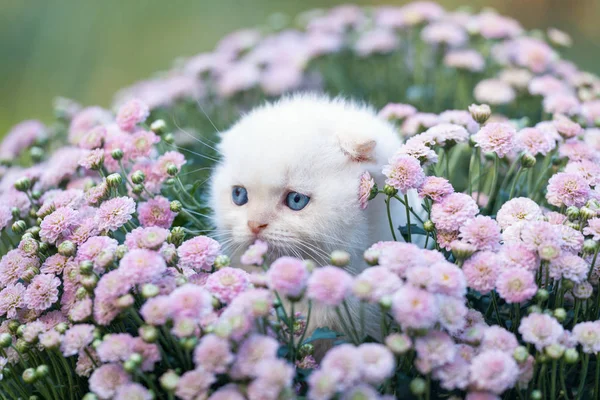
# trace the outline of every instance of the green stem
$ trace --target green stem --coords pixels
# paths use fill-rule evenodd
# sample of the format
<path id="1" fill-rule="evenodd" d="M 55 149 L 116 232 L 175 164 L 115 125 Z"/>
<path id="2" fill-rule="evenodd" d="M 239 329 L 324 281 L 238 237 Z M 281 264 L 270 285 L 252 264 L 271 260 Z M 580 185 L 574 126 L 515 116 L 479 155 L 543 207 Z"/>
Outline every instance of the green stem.
<path id="1" fill-rule="evenodd" d="M 587 377 L 587 373 L 589 361 L 589 354 L 585 353 L 584 352 L 582 369 L 581 373 L 577 392 L 576 400 L 580 400 L 582 397 L 583 392 L 586 378 Z"/>
<path id="2" fill-rule="evenodd" d="M 556 391 L 557 371 L 557 365 L 558 361 L 553 359 L 552 363 L 551 382 L 551 394 L 550 399 L 555 400 L 556 398 Z"/>
<path id="3" fill-rule="evenodd" d="M 344 319 L 340 310 L 339 306 L 336 306 L 335 309 L 343 329 L 345 334 L 348 338 L 351 341 L 355 344 L 358 344 L 353 336 L 351 331 L 348 327 Z"/>
<path id="4" fill-rule="evenodd" d="M 594 391 L 594 395 L 597 400 L 600 396 L 600 358 L 597 352 L 596 354 L 596 363 L 595 376 Z"/>
<path id="5" fill-rule="evenodd" d="M 470 197 L 472 194 L 472 184 L 473 176 L 472 171 L 473 173 L 475 163 L 475 159 L 477 152 L 477 148 L 473 147 L 471 151 L 471 155 L 469 163 L 468 182 L 468 193 Z"/>
<path id="6" fill-rule="evenodd" d="M 355 336 L 357 340 L 357 344 L 360 343 L 360 338 L 358 337 L 359 335 L 355 325 L 354 319 L 353 319 L 351 314 L 347 303 L 344 299 L 343 304 L 344 308 L 349 321 L 353 331 L 354 335 Z"/>
<path id="7" fill-rule="evenodd" d="M 64 375 L 67 375 L 68 385 L 67 391 L 69 392 L 69 399 L 73 400 L 74 391 L 71 389 L 74 388 L 74 387 L 71 375 L 72 375 L 72 370 L 67 361 L 65 357 L 58 350 L 54 350 L 55 353 L 59 359 L 62 365 L 64 371 Z"/>
<path id="8" fill-rule="evenodd" d="M 522 167 L 520 168 L 519 168 L 514 179 L 513 183 L 512 183 L 509 195 L 509 200 L 512 199 L 515 191 L 516 186 L 518 182 L 523 171 Z"/>
<path id="9" fill-rule="evenodd" d="M 501 318 L 497 302 L 496 295 L 494 291 L 492 291 L 491 294 L 491 298 L 494 311 L 497 321 L 499 325 L 506 329 L 504 323 Z"/>
<path id="10" fill-rule="evenodd" d="M 407 194 L 404 194 L 405 206 L 407 222 L 407 234 L 408 242 L 412 244 L 411 228 L 409 203 Z"/>
<path id="11" fill-rule="evenodd" d="M 307 330 L 310 320 L 312 308 L 312 302 L 310 299 L 308 302 L 308 311 L 307 313 L 305 327 L 301 336 L 298 343 L 298 349 L 302 346 Z"/>
<path id="12" fill-rule="evenodd" d="M 397 241 L 397 238 L 396 238 L 394 226 L 392 220 L 390 209 L 390 197 L 389 197 L 385 200 L 386 206 L 387 214 L 389 225 L 394 241 Z"/>
<path id="13" fill-rule="evenodd" d="M 486 210 L 488 214 L 492 212 L 494 207 L 495 200 L 498 190 L 497 186 L 497 182 L 499 171 L 499 157 L 496 153 L 494 156 L 494 166 L 491 186 L 489 194 L 489 198 Z"/>
<path id="14" fill-rule="evenodd" d="M 564 393 L 564 397 L 568 400 L 568 393 L 566 385 L 566 381 L 565 372 L 566 369 L 564 360 L 561 360 L 560 369 L 559 367 L 560 373 L 560 380 L 561 388 Z"/>

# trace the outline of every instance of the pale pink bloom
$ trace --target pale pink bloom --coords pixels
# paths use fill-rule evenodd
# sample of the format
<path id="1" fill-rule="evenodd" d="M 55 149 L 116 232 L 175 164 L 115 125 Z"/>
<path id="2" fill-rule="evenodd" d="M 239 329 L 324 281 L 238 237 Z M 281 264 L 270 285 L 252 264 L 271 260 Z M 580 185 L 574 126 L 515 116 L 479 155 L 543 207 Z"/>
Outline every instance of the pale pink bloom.
<path id="1" fill-rule="evenodd" d="M 34 310 L 38 310 L 42 311 L 51 307 L 58 299 L 59 292 L 58 288 L 61 284 L 60 279 L 53 275 L 47 274 L 41 274 L 35 276 L 27 288 L 24 298 L 28 308 Z"/>
<path id="2" fill-rule="evenodd" d="M 505 243 L 501 248 L 498 255 L 503 265 L 503 268 L 510 268 L 515 267 L 524 269 L 530 271 L 535 271 L 538 269 L 540 262 L 537 251 L 529 249 L 528 247 L 521 243 L 517 242 L 513 242 L 509 243 Z"/>
<path id="3" fill-rule="evenodd" d="M 485 294 L 494 289 L 497 278 L 500 272 L 501 265 L 495 253 L 488 251 L 483 251 L 475 254 L 464 263 L 463 270 L 469 287 L 482 293 Z"/>
<path id="4" fill-rule="evenodd" d="M 393 353 L 383 345 L 376 343 L 365 343 L 358 346 L 358 351 L 362 359 L 362 379 L 371 384 L 380 384 L 393 374 L 396 365 Z"/>
<path id="5" fill-rule="evenodd" d="M 316 400 L 328 400 L 334 397 L 337 392 L 343 375 L 338 371 L 326 371 L 321 369 L 315 371 L 309 376 L 307 380 L 309 387 L 308 398 Z"/>
<path id="6" fill-rule="evenodd" d="M 100 255 L 113 255 L 119 244 L 117 240 L 106 236 L 95 236 L 90 238 L 78 248 L 77 255 L 75 260 L 78 264 L 83 261 L 94 261 L 94 268 L 96 273 L 104 272 L 104 269 L 97 265 L 95 261 Z"/>
<path id="7" fill-rule="evenodd" d="M 17 282 L 28 269 L 36 269 L 40 266 L 38 258 L 29 256 L 21 250 L 17 248 L 10 251 L 3 256 L 0 261 L 0 288 Z"/>
<path id="8" fill-rule="evenodd" d="M 579 253 L 583 247 L 584 239 L 583 234 L 576 230 L 568 226 L 564 225 L 557 225 L 558 231 L 560 232 L 562 240 L 562 248 L 573 253 Z"/>
<path id="9" fill-rule="evenodd" d="M 366 269 L 353 279 L 352 292 L 357 298 L 374 303 L 380 301 L 383 297 L 392 295 L 396 290 L 402 286 L 402 282 L 400 278 L 389 269 L 385 267 L 375 266 Z"/>
<path id="10" fill-rule="evenodd" d="M 44 218 L 40 226 L 40 238 L 45 241 L 52 244 L 62 237 L 70 234 L 78 220 L 78 212 L 68 207 L 61 207 Z"/>
<path id="11" fill-rule="evenodd" d="M 131 379 L 120 364 L 113 363 L 109 364 L 104 364 L 94 371 L 90 377 L 89 382 L 89 389 L 96 394 L 100 399 L 105 400 L 111 399 L 119 388 L 129 383 Z"/>
<path id="12" fill-rule="evenodd" d="M 87 150 L 84 154 L 83 152 L 79 161 L 79 165 L 86 169 L 90 170 L 94 170 L 98 169 L 103 165 L 104 159 L 104 151 L 101 149 L 96 149 L 92 150 Z"/>
<path id="13" fill-rule="evenodd" d="M 223 71 L 216 83 L 216 90 L 218 95 L 225 98 L 229 98 L 236 94 L 250 89 L 256 86 L 260 80 L 260 70 L 257 65 L 247 62 L 241 61 L 243 62 L 231 63 L 226 70 Z"/>
<path id="14" fill-rule="evenodd" d="M 481 391 L 470 391 L 465 398 L 465 400 L 501 400 L 500 396 L 494 394 L 489 392 Z"/>
<path id="15" fill-rule="evenodd" d="M 225 373 L 229 365 L 233 362 L 234 358 L 228 341 L 213 334 L 210 334 L 203 337 L 202 338 L 194 351 L 194 362 L 197 368 L 201 368 L 214 373 Z"/>
<path id="16" fill-rule="evenodd" d="M 147 228 L 139 227 L 126 234 L 125 244 L 128 249 L 143 249 L 156 250 L 160 248 L 165 242 L 170 233 L 167 229 L 161 228 L 156 226 L 146 227 Z"/>
<path id="17" fill-rule="evenodd" d="M 53 329 L 39 335 L 39 341 L 42 346 L 47 349 L 52 349 L 57 348 L 62 344 L 63 337 L 60 333 Z"/>
<path id="18" fill-rule="evenodd" d="M 78 112 L 72 120 L 69 129 L 69 142 L 72 144 L 78 144 L 85 133 L 86 133 L 95 127 L 111 122 L 112 118 L 111 114 L 107 111 L 99 107 L 89 107 Z"/>
<path id="19" fill-rule="evenodd" d="M 240 262 L 245 265 L 262 265 L 264 260 L 264 256 L 268 250 L 268 244 L 265 242 L 260 240 L 256 240 L 244 253 L 240 258 Z"/>
<path id="20" fill-rule="evenodd" d="M 424 290 L 406 285 L 397 290 L 393 298 L 393 304 L 392 309 L 394 317 L 404 329 L 411 328 L 419 329 L 424 328 L 429 328 L 433 326 L 437 320 L 438 314 L 438 310 L 435 297 L 434 295 Z"/>
<path id="21" fill-rule="evenodd" d="M 204 286 L 206 290 L 223 303 L 229 303 L 249 286 L 250 283 L 249 274 L 243 270 L 238 268 L 225 267 L 211 274 L 206 281 Z"/>
<path id="22" fill-rule="evenodd" d="M 120 333 L 118 334 L 109 334 L 105 335 L 100 345 L 96 349 L 99 359 L 103 362 L 112 362 L 125 361 L 130 357 L 133 352 L 133 346 L 134 342 L 132 336 L 126 333 Z"/>
<path id="23" fill-rule="evenodd" d="M 349 388 L 360 380 L 362 372 L 362 355 L 359 349 L 349 344 L 343 344 L 334 347 L 327 352 L 321 363 L 321 370 L 326 371 L 329 373 L 339 374 L 340 380 L 340 389 Z"/>
<path id="24" fill-rule="evenodd" d="M 455 246 L 459 236 L 459 230 L 451 231 L 437 230 L 436 234 L 437 234 L 436 238 L 439 246 L 444 249 L 451 251 L 453 246 Z M 467 244 L 469 247 L 473 246 Z"/>
<path id="25" fill-rule="evenodd" d="M 507 303 L 520 303 L 530 299 L 534 296 L 538 289 L 535 280 L 534 274 L 530 271 L 517 267 L 513 267 L 502 271 L 498 277 L 496 284 L 496 289 L 501 298 L 505 299 Z"/>
<path id="26" fill-rule="evenodd" d="M 591 297 L 593 293 L 593 287 L 590 282 L 586 281 L 583 282 L 575 285 L 572 291 L 575 298 L 582 299 L 587 299 Z"/>
<path id="27" fill-rule="evenodd" d="M 211 395 L 207 400 L 247 400 L 242 394 L 235 384 L 229 384 L 220 388 Z"/>
<path id="28" fill-rule="evenodd" d="M 468 41 L 468 36 L 466 31 L 461 27 L 452 23 L 446 22 L 435 22 L 426 26 L 421 33 L 421 37 L 424 42 L 431 44 L 445 44 L 452 47 L 459 47 Z"/>
<path id="29" fill-rule="evenodd" d="M 138 99 L 132 99 L 120 107 L 116 117 L 116 122 L 121 130 L 132 132 L 138 123 L 144 122 L 149 115 L 149 110 L 147 105 Z"/>
<path id="30" fill-rule="evenodd" d="M 500 246 L 501 235 L 500 232 L 500 227 L 497 222 L 487 216 L 481 216 L 481 215 L 467 221 L 460 229 L 460 235 L 461 239 L 475 246 L 477 250 L 497 250 Z"/>
<path id="31" fill-rule="evenodd" d="M 558 57 L 558 56 L 548 44 L 541 40 L 531 37 L 524 37 L 526 36 L 515 39 L 514 46 L 515 61 L 517 65 L 529 68 L 534 73 L 539 74 L 545 72 Z"/>
<path id="32" fill-rule="evenodd" d="M 102 147 L 104 140 L 106 136 L 106 128 L 103 126 L 97 126 L 82 134 L 81 136 L 78 143 L 77 142 L 78 147 L 91 150 Z"/>
<path id="33" fill-rule="evenodd" d="M 170 204 L 169 200 L 162 196 L 155 196 L 147 201 L 139 204 L 137 211 L 139 216 L 140 224 L 145 227 L 152 226 L 156 226 L 167 229 L 170 228 L 177 214 L 170 209 Z"/>
<path id="34" fill-rule="evenodd" d="M 431 127 L 419 136 L 428 142 L 433 142 L 440 146 L 450 145 L 467 141 L 469 137 L 469 134 L 464 126 L 453 123 L 448 123 L 444 122 Z"/>
<path id="35" fill-rule="evenodd" d="M 549 315 L 533 313 L 521 320 L 520 325 L 518 330 L 524 342 L 533 344 L 540 351 L 544 348 L 559 341 L 564 332 L 562 325 L 555 319 Z"/>
<path id="36" fill-rule="evenodd" d="M 563 115 L 558 114 L 554 116 L 554 120 L 553 121 L 554 125 L 557 130 L 563 137 L 568 138 L 572 138 L 582 133 L 583 131 L 582 127 L 577 123 L 573 121 L 569 118 Z"/>
<path id="37" fill-rule="evenodd" d="M 479 129 L 479 125 L 473 118 L 470 111 L 462 110 L 448 110 L 443 112 L 439 116 L 440 120 L 447 123 L 459 125 L 465 128 L 470 133 L 475 133 Z M 464 141 L 468 140 L 468 136 L 464 137 L 462 131 L 452 131 L 460 134 L 459 141 Z M 471 105 L 468 109 L 478 108 L 484 108 L 484 106 Z"/>
<path id="38" fill-rule="evenodd" d="M 255 378 L 250 384 L 247 391 L 249 400 L 277 400 L 281 392 L 286 388 L 291 389 L 291 384 L 294 378 L 295 372 L 294 367 L 289 364 L 285 361 L 281 359 L 275 359 L 273 360 L 266 360 L 259 363 L 256 367 Z"/>
<path id="39" fill-rule="evenodd" d="M 71 308 L 69 312 L 69 319 L 74 322 L 81 322 L 85 320 L 92 315 L 92 307 L 93 303 L 91 298 L 86 298 L 82 300 L 75 303 Z"/>
<path id="40" fill-rule="evenodd" d="M 513 87 L 517 89 L 523 89 L 527 88 L 528 84 L 533 77 L 533 74 L 529 70 L 525 69 L 512 68 L 508 68 L 501 71 L 498 78 L 509 84 Z"/>
<path id="41" fill-rule="evenodd" d="M 431 285 L 432 275 L 430 268 L 426 266 L 422 265 L 423 266 L 417 266 L 410 268 L 405 272 L 404 276 L 407 283 L 415 287 L 422 288 L 427 288 Z"/>
<path id="42" fill-rule="evenodd" d="M 408 137 L 413 136 L 428 128 L 432 127 L 440 122 L 439 116 L 437 114 L 429 113 L 417 113 L 412 115 L 405 119 L 401 126 L 400 132 L 404 137 Z"/>
<path id="43" fill-rule="evenodd" d="M 417 353 L 417 357 L 415 361 L 415 365 L 419 371 L 424 374 L 430 373 L 432 369 L 440 367 L 452 361 L 456 354 L 456 349 L 453 341 L 448 334 L 438 331 L 429 331 L 426 336 L 418 337 L 415 341 L 415 349 Z"/>
<path id="44" fill-rule="evenodd" d="M 503 81 L 498 79 L 487 79 L 479 82 L 474 89 L 474 97 L 477 102 L 493 105 L 501 105 L 510 103 L 515 99 L 516 95 L 515 90 L 510 85 Z"/>
<path id="45" fill-rule="evenodd" d="M 428 197 L 435 202 L 439 202 L 447 195 L 454 193 L 454 189 L 450 182 L 446 179 L 441 177 L 431 176 L 427 176 L 423 184 L 418 190 L 419 196 L 422 198 Z"/>
<path id="46" fill-rule="evenodd" d="M 197 271 L 210 271 L 215 260 L 221 249 L 220 244 L 213 239 L 205 236 L 199 236 L 183 242 L 181 246 L 178 248 L 179 266 L 191 268 Z"/>
<path id="47" fill-rule="evenodd" d="M 574 338 L 580 345 L 581 343 L 583 352 L 588 353 L 595 354 L 600 352 L 600 321 L 594 321 L 592 322 L 581 322 L 575 325 L 572 332 Z"/>
<path id="48" fill-rule="evenodd" d="M 157 252 L 144 249 L 133 249 L 126 253 L 124 257 L 120 260 L 119 269 L 123 278 L 133 284 L 139 284 L 147 282 L 160 277 L 166 270 L 166 264 L 164 260 Z"/>
<path id="49" fill-rule="evenodd" d="M 551 114 L 559 114 L 574 115 L 578 113 L 581 107 L 579 101 L 576 96 L 566 93 L 557 93 L 546 96 L 543 100 L 542 104 L 545 112 Z"/>
<path id="50" fill-rule="evenodd" d="M 11 128 L 0 144 L 0 157 L 7 159 L 11 159 L 19 155 L 19 153 L 23 150 L 34 144 L 36 140 L 41 139 L 47 136 L 47 131 L 44 125 L 40 121 L 34 120 L 27 120 L 19 123 Z"/>
<path id="51" fill-rule="evenodd" d="M 589 220 L 588 221 L 588 227 L 587 225 L 582 232 L 586 235 L 594 236 L 591 238 L 594 240 L 600 240 L 600 218 L 593 218 Z"/>
<path id="52" fill-rule="evenodd" d="M 468 309 L 463 298 L 459 298 L 442 295 L 437 295 L 437 303 L 439 311 L 439 322 L 443 328 L 452 334 L 462 331 L 465 328 Z"/>
<path id="53" fill-rule="evenodd" d="M 305 263 L 299 259 L 291 257 L 281 257 L 271 264 L 267 273 L 268 284 L 271 289 L 286 297 L 296 298 L 300 296 L 306 287 L 309 277 L 309 273 Z"/>
<path id="54" fill-rule="evenodd" d="M 184 317 L 199 319 L 209 314 L 212 310 L 212 297 L 205 289 L 191 284 L 185 284 L 175 289 L 169 296 L 170 302 L 170 309 L 173 316 L 177 318 Z"/>
<path id="55" fill-rule="evenodd" d="M 467 286 L 464 274 L 457 266 L 448 262 L 438 262 L 429 267 L 431 276 L 431 280 L 426 288 L 430 291 L 438 294 L 442 294 L 459 298 L 463 297 L 466 293 L 466 288 Z"/>
<path id="56" fill-rule="evenodd" d="M 372 54 L 384 54 L 389 53 L 396 49 L 399 42 L 395 32 L 391 30 L 383 28 L 378 28 L 361 33 L 354 46 L 355 51 L 359 57 L 366 57 Z"/>
<path id="57" fill-rule="evenodd" d="M 61 347 L 61 351 L 65 357 L 67 357 L 76 354 L 81 350 L 91 343 L 94 338 L 93 332 L 96 326 L 89 324 L 79 324 L 73 326 L 66 331 Z"/>
<path id="58" fill-rule="evenodd" d="M 547 96 L 553 93 L 567 93 L 571 91 L 569 85 L 562 80 L 555 77 L 555 76 L 549 74 L 534 77 L 529 83 L 528 88 L 530 94 L 534 95 L 538 95 Z"/>
<path id="59" fill-rule="evenodd" d="M 17 310 L 23 308 L 26 304 L 24 296 L 25 294 L 25 287 L 22 283 L 18 282 L 14 284 L 10 284 L 3 288 L 0 292 L 0 316 L 5 316 L 10 319 L 17 317 Z"/>
<path id="60" fill-rule="evenodd" d="M 101 204 L 96 215 L 96 220 L 98 227 L 101 231 L 107 230 L 114 231 L 118 229 L 126 223 L 132 218 L 132 215 L 135 211 L 135 201 L 129 197 L 118 197 L 106 201 Z"/>
<path id="61" fill-rule="evenodd" d="M 408 269 L 425 264 L 424 263 L 424 259 L 422 255 L 421 250 L 418 246 L 410 243 L 392 242 L 388 245 L 387 245 L 381 249 L 378 262 L 380 266 L 387 268 L 399 276 L 402 277 Z"/>
<path id="62" fill-rule="evenodd" d="M 556 142 L 550 137 L 537 128 L 525 128 L 517 131 L 516 137 L 517 147 L 526 151 L 533 156 L 540 154 L 545 156 L 556 147 Z"/>
<path id="63" fill-rule="evenodd" d="M 516 384 L 519 376 L 519 371 L 518 366 L 510 354 L 497 350 L 486 350 L 473 358 L 470 369 L 471 375 L 470 379 L 473 386 L 480 390 L 488 390 L 499 395 Z"/>
<path id="64" fill-rule="evenodd" d="M 531 250 L 536 250 L 543 244 L 552 242 L 560 246 L 563 245 L 562 233 L 557 225 L 553 225 L 546 221 L 540 220 L 539 220 L 521 224 L 520 237 L 523 243 Z"/>
<path id="65" fill-rule="evenodd" d="M 140 313 L 146 323 L 157 326 L 165 324 L 171 315 L 171 311 L 170 307 L 171 301 L 168 296 L 164 295 L 160 295 L 155 297 L 148 299 L 140 309 Z"/>
<path id="66" fill-rule="evenodd" d="M 573 254 L 565 254 L 551 261 L 549 266 L 550 272 L 549 270 L 550 277 L 557 279 L 565 278 L 577 283 L 581 283 L 588 278 L 587 277 L 590 268 L 590 264 L 582 258 Z"/>
<path id="67" fill-rule="evenodd" d="M 155 144 L 159 142 L 160 138 L 152 132 L 141 130 L 133 134 L 130 138 L 125 144 L 123 149 L 124 153 L 129 160 L 134 160 L 140 157 L 146 157 L 150 156 Z"/>
<path id="68" fill-rule="evenodd" d="M 256 366 L 260 361 L 267 360 L 274 360 L 277 356 L 277 351 L 279 347 L 279 343 L 273 338 L 256 334 L 253 334 L 246 339 L 241 345 L 238 350 L 236 359 L 231 371 L 231 375 L 235 378 L 250 377 L 254 376 Z"/>
<path id="69" fill-rule="evenodd" d="M 472 138 L 482 150 L 484 152 L 495 152 L 499 157 L 503 157 L 514 149 L 516 132 L 513 126 L 507 123 L 500 123 L 490 122 L 481 128 Z"/>
<path id="70" fill-rule="evenodd" d="M 384 165 L 382 172 L 387 178 L 386 183 L 405 194 L 408 190 L 420 188 L 425 179 L 425 174 L 418 160 L 412 157 L 397 154 L 389 160 L 389 165 Z"/>
<path id="71" fill-rule="evenodd" d="M 593 126 L 600 118 L 600 100 L 592 100 L 584 102 L 581 106 L 581 113 L 582 117 L 587 121 L 588 126 Z"/>
<path id="72" fill-rule="evenodd" d="M 118 387 L 115 395 L 114 400 L 153 400 L 155 395 L 142 385 L 138 383 L 129 383 Z"/>
<path id="73" fill-rule="evenodd" d="M 97 357 L 94 350 L 92 348 L 88 348 L 88 352 L 82 351 L 79 352 L 76 366 L 75 373 L 79 376 L 85 377 L 89 377 L 93 371 L 95 367 L 90 356 L 86 353 L 88 353 L 92 356 L 94 361 L 96 365 L 100 364 L 100 361 Z"/>
<path id="74" fill-rule="evenodd" d="M 417 113 L 416 107 L 408 104 L 394 103 L 389 103 L 379 112 L 379 116 L 385 119 L 392 120 L 401 120 Z"/>
<path id="75" fill-rule="evenodd" d="M 442 201 L 433 204 L 431 214 L 431 219 L 434 223 L 437 229 L 445 231 L 456 231 L 468 220 L 475 217 L 479 213 L 479 209 L 474 200 L 468 195 L 461 193 L 453 193 L 444 197 Z"/>
<path id="76" fill-rule="evenodd" d="M 572 206 L 581 207 L 586 203 L 590 195 L 590 189 L 589 185 L 583 177 L 577 174 L 562 172 L 556 174 L 551 177 L 548 183 L 546 198 L 549 203 L 558 207 L 565 206 Z"/>
<path id="77" fill-rule="evenodd" d="M 586 159 L 574 162 L 572 161 L 567 164 L 564 170 L 564 172 L 578 175 L 585 179 L 589 185 L 594 187 L 600 185 L 600 166 L 596 163 L 592 161 Z"/>
<path id="78" fill-rule="evenodd" d="M 374 180 L 369 173 L 370 172 L 365 171 L 361 176 L 359 186 L 359 204 L 361 209 L 366 209 L 371 192 L 375 184 Z"/>
<path id="79" fill-rule="evenodd" d="M 423 133 L 422 134 L 409 138 L 400 148 L 395 155 L 403 155 L 412 157 L 416 159 L 420 162 L 423 167 L 436 163 L 438 161 L 438 157 L 437 153 L 428 146 L 424 141 Z"/>
<path id="80" fill-rule="evenodd" d="M 461 355 L 457 354 L 451 362 L 433 370 L 433 376 L 435 379 L 440 381 L 440 386 L 447 390 L 459 389 L 464 390 L 467 386 L 469 382 L 469 364 Z"/>
<path id="81" fill-rule="evenodd" d="M 186 161 L 184 155 L 176 151 L 168 151 L 158 158 L 156 162 L 152 167 L 152 175 L 154 175 L 160 179 L 166 179 L 170 177 L 167 171 L 168 166 L 172 164 L 176 166 L 178 170 L 181 170 Z"/>
<path id="82" fill-rule="evenodd" d="M 483 11 L 471 20 L 471 28 L 483 37 L 487 39 L 501 39 L 514 37 L 522 33 L 523 29 L 517 20 L 509 17 L 503 16 L 493 11 Z"/>
<path id="83" fill-rule="evenodd" d="M 462 50 L 453 50 L 446 53 L 443 61 L 445 66 L 458 69 L 464 69 L 471 72 L 479 72 L 483 70 L 485 66 L 485 60 L 480 52 L 470 49 L 466 49 Z"/>
<path id="84" fill-rule="evenodd" d="M 329 306 L 337 306 L 345 299 L 346 295 L 349 290 L 352 283 L 352 278 L 347 272 L 340 268 L 331 266 L 325 266 L 315 270 L 308 280 L 307 287 L 307 297 Z"/>

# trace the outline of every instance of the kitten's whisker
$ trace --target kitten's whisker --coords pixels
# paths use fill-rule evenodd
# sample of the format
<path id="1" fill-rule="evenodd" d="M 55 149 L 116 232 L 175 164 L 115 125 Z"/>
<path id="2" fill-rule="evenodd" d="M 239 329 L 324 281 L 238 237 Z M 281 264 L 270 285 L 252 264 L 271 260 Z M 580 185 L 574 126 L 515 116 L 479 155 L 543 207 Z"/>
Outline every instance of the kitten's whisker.
<path id="1" fill-rule="evenodd" d="M 194 173 L 204 170 L 210 170 L 213 168 L 209 167 L 204 167 L 189 171 L 184 172 L 186 173 L 179 174 L 180 178 L 182 176 L 185 176 Z M 208 179 L 203 182 L 203 183 L 207 181 Z"/>
<path id="2" fill-rule="evenodd" d="M 221 132 L 216 126 L 213 122 L 211 118 L 209 116 L 205 111 L 203 107 L 198 99 L 196 99 L 196 102 L 198 106 L 202 112 L 206 117 L 217 133 L 221 134 Z"/>
<path id="3" fill-rule="evenodd" d="M 175 117 L 173 117 L 173 121 L 176 127 L 182 132 L 183 132 L 190 137 L 195 140 L 219 154 L 222 154 L 219 150 L 212 146 L 202 141 L 202 139 L 191 134 L 179 126 L 177 122 Z"/>
<path id="4" fill-rule="evenodd" d="M 218 160 L 203 154 L 195 152 L 189 149 L 175 145 L 176 144 L 169 144 L 170 146 L 175 148 L 179 150 L 186 151 L 200 157 L 216 163 L 220 161 Z"/>

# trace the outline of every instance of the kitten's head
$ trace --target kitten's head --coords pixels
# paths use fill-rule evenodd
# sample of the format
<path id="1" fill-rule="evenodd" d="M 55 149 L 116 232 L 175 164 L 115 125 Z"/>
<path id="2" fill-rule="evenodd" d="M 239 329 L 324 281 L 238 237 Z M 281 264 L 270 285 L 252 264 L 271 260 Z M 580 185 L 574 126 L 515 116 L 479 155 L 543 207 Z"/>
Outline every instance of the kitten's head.
<path id="1" fill-rule="evenodd" d="M 380 167 L 399 146 L 399 142 L 391 126 L 377 117 L 372 110 L 349 102 L 308 95 L 288 98 L 256 109 L 242 118 L 228 131 L 223 133 L 219 149 L 222 154 L 222 160 L 213 173 L 211 187 L 211 202 L 219 239 L 235 252 L 243 249 L 257 239 L 267 241 L 273 256 L 288 255 L 310 258 L 319 263 L 326 263 L 328 251 L 338 248 L 346 249 L 362 245 L 367 229 L 365 210 L 360 210 L 358 196 L 360 175 L 365 171 L 380 174 Z"/>

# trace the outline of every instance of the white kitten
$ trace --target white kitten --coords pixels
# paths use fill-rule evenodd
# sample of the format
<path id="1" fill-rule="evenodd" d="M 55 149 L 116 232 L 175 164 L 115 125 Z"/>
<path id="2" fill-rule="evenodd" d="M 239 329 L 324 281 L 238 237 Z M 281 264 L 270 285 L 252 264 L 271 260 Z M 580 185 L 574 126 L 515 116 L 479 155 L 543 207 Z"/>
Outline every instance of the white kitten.
<path id="1" fill-rule="evenodd" d="M 243 117 L 228 131 L 223 133 L 219 149 L 223 156 L 212 177 L 210 202 L 213 209 L 218 238 L 234 250 L 231 255 L 234 266 L 241 266 L 238 259 L 245 249 L 258 238 L 270 244 L 269 260 L 285 255 L 311 259 L 318 265 L 328 264 L 331 250 L 341 249 L 351 252 L 352 262 L 348 268 L 354 275 L 366 267 L 361 253 L 374 242 L 392 239 L 383 199 L 372 201 L 365 211 L 360 208 L 358 197 L 360 175 L 367 170 L 376 180 L 379 187 L 383 187 L 382 167 L 400 146 L 401 142 L 392 125 L 377 117 L 372 109 L 355 103 L 313 95 L 297 95 L 258 108 Z M 321 326 L 336 328 L 337 317 L 333 311 L 323 307 L 313 308 L 309 331 Z M 394 200 L 392 209 L 395 227 L 406 224 L 404 207 Z"/>

